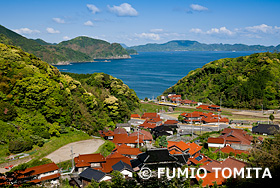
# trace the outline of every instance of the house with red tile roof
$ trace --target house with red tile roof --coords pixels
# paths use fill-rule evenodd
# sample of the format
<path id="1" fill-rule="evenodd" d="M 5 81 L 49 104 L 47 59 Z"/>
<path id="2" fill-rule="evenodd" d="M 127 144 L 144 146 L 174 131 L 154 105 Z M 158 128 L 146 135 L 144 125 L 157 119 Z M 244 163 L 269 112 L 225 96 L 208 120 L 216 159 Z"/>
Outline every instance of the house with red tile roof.
<path id="1" fill-rule="evenodd" d="M 141 138 L 144 142 L 145 143 L 147 144 L 152 142 L 153 138 L 152 134 L 149 132 L 145 130 L 140 130 L 135 132 L 134 131 L 131 135 L 130 133 L 130 136 L 137 136 L 138 138 L 138 132 L 139 134 L 139 138 Z"/>
<path id="2" fill-rule="evenodd" d="M 191 113 L 183 113 L 180 115 L 184 118 L 183 122 L 188 123 L 195 123 L 212 124 L 224 123 L 228 124 L 229 123 L 229 119 L 221 116 L 220 115 L 216 115 L 211 112 L 207 113 L 202 112 L 198 111 L 195 111 Z"/>
<path id="3" fill-rule="evenodd" d="M 247 163 L 236 159 L 232 157 L 229 157 L 227 158 L 223 161 L 219 161 L 213 160 L 213 162 L 211 163 L 206 164 L 201 166 L 201 167 L 206 169 L 209 172 L 214 172 L 213 168 L 219 168 L 223 169 L 224 168 L 228 168 L 232 170 L 233 171 L 235 167 L 237 170 L 241 170 L 240 169 L 245 167 L 246 165 L 247 167 Z"/>
<path id="4" fill-rule="evenodd" d="M 216 150 L 215 152 L 214 150 L 214 153 L 221 152 L 229 154 L 231 153 L 235 155 L 239 154 L 239 155 L 243 153 L 244 154 L 249 154 L 249 151 L 243 150 L 234 149 L 228 145 L 224 147 Z"/>
<path id="5" fill-rule="evenodd" d="M 226 180 L 223 176 L 221 171 L 220 170 L 217 174 L 217 178 L 216 175 L 214 172 L 210 173 L 206 173 L 208 174 L 203 178 L 202 179 L 203 180 L 201 186 L 204 187 L 210 186 L 210 187 L 214 186 L 215 182 L 218 185 L 222 185 Z M 197 185 L 198 183 L 198 182 L 201 178 L 200 177 L 202 177 L 205 175 L 203 174 L 201 174 L 198 178 L 198 175 L 195 176 L 196 180 Z M 224 173 L 225 176 L 228 176 L 230 172 L 226 171 Z"/>
<path id="6" fill-rule="evenodd" d="M 149 113 L 145 112 L 141 117 L 141 119 L 145 119 L 150 118 L 148 119 L 156 118 L 160 118 L 160 116 L 156 113 Z"/>
<path id="7" fill-rule="evenodd" d="M 116 127 L 118 128 L 114 129 L 114 136 L 117 134 L 127 134 L 127 133 L 126 129 L 125 129 L 121 127 Z"/>
<path id="8" fill-rule="evenodd" d="M 196 153 L 195 155 L 190 157 L 188 161 L 188 165 L 193 165 L 195 166 L 199 164 L 205 165 L 212 162 L 213 160 L 211 159 L 207 156 L 201 153 Z"/>
<path id="9" fill-rule="evenodd" d="M 58 166 L 54 163 L 48 163 L 50 164 L 46 164 L 29 168 L 24 169 L 26 170 L 14 172 L 19 175 L 17 175 L 17 181 L 19 185 L 25 183 L 29 183 L 38 184 L 42 182 L 43 181 L 49 181 L 54 185 L 58 185 L 59 183 L 58 179 L 60 178 L 60 174 Z"/>
<path id="10" fill-rule="evenodd" d="M 251 144 L 253 140 L 253 137 L 248 134 L 247 133 L 247 132 L 241 129 L 239 129 L 225 128 L 221 133 L 221 134 L 219 137 L 215 138 L 209 137 L 208 140 L 208 147 L 216 147 L 221 148 L 227 145 L 228 145 L 235 149 L 246 150 L 250 149 L 251 148 Z"/>
<path id="11" fill-rule="evenodd" d="M 139 125 L 138 127 L 140 128 L 149 129 L 150 130 L 156 127 L 156 123 L 148 123 L 146 120 L 144 123 Z"/>
<path id="12" fill-rule="evenodd" d="M 100 136 L 102 137 L 106 140 L 113 140 L 114 134 L 114 132 L 110 130 L 101 130 L 103 131 L 99 131 Z"/>
<path id="13" fill-rule="evenodd" d="M 139 114 L 131 114 L 131 118 L 136 119 L 140 119 L 141 118 Z"/>
<path id="14" fill-rule="evenodd" d="M 166 120 L 164 123 L 164 125 L 177 125 L 179 123 L 178 120 Z"/>
<path id="15" fill-rule="evenodd" d="M 187 154 L 187 153 L 191 156 L 193 156 L 198 153 L 199 153 L 202 148 L 202 146 L 200 146 L 193 142 L 194 143 L 186 143 L 182 141 L 177 142 L 175 141 L 168 141 L 168 145 L 167 147 L 171 155 L 172 154 Z"/>
<path id="16" fill-rule="evenodd" d="M 220 106 L 216 105 L 201 105 L 195 108 L 198 109 L 207 110 L 220 112 L 221 111 Z"/>
<path id="17" fill-rule="evenodd" d="M 102 163 L 105 163 L 105 159 L 104 156 L 99 153 L 95 154 L 83 154 L 78 156 L 74 158 L 75 166 L 75 171 L 79 173 L 80 173 L 85 170 L 85 169 L 89 167 L 94 168 L 96 168 L 101 167 Z"/>
<path id="18" fill-rule="evenodd" d="M 152 123 L 156 125 L 157 126 L 163 125 L 162 124 L 163 119 L 162 121 L 162 119 L 158 117 L 159 118 L 147 118 L 145 122 L 150 123 Z"/>
<path id="19" fill-rule="evenodd" d="M 127 157 L 134 159 L 136 159 L 138 154 L 142 153 L 139 148 L 133 148 L 124 144 L 120 145 L 117 145 L 115 149 L 111 152 L 115 153 L 115 152 Z"/>
<path id="20" fill-rule="evenodd" d="M 182 99 L 181 104 L 190 106 L 191 105 L 196 105 L 199 103 L 194 101 L 195 100 L 189 100 L 185 99 L 187 100 L 183 100 Z"/>
<path id="21" fill-rule="evenodd" d="M 216 137 L 218 138 L 210 137 L 209 137 L 207 141 L 208 145 L 208 147 L 221 148 L 225 146 L 225 140 L 224 138 Z"/>
<path id="22" fill-rule="evenodd" d="M 171 94 L 172 95 L 168 95 L 168 97 L 172 103 L 181 103 L 182 99 L 181 100 L 181 95 Z"/>
<path id="23" fill-rule="evenodd" d="M 97 170 L 101 170 L 103 172 L 107 173 L 111 173 L 113 170 L 112 166 L 119 162 L 120 161 L 122 161 L 127 164 L 131 166 L 130 160 L 132 159 L 127 157 L 126 157 L 120 154 L 120 153 L 119 153 L 116 152 L 112 153 L 104 159 L 107 161 L 104 163 L 102 163 L 102 167 Z"/>
<path id="24" fill-rule="evenodd" d="M 126 134 L 115 134 L 114 139 L 111 141 L 117 145 L 127 144 L 125 145 L 130 146 L 134 148 L 137 147 L 137 146 L 139 142 L 139 146 L 143 146 L 144 142 L 142 138 L 140 137 L 142 136 L 139 136 L 139 140 L 138 141 L 138 136 L 129 136 Z"/>

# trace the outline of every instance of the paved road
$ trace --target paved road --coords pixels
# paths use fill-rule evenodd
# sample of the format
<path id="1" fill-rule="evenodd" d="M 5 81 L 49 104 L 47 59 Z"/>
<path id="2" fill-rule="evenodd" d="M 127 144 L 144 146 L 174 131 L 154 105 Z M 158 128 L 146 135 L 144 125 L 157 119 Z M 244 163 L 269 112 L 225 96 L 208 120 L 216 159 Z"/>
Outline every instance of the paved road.
<path id="1" fill-rule="evenodd" d="M 159 113 L 159 114 L 161 118 L 161 119 L 172 120 L 176 120 L 178 119 L 167 114 L 161 113 Z"/>
<path id="2" fill-rule="evenodd" d="M 182 124 L 181 126 L 180 124 L 180 129 L 187 131 L 191 131 L 193 128 L 193 131 L 218 131 L 218 126 L 206 125 L 198 126 L 200 125 L 194 125 L 194 126 L 186 124 Z M 219 129 L 220 130 L 225 128 L 229 126 L 230 125 L 220 124 Z"/>
<path id="3" fill-rule="evenodd" d="M 71 159 L 71 146 L 73 149 L 74 157 L 78 156 L 80 154 L 88 154 L 96 152 L 99 147 L 104 143 L 104 141 L 100 139 L 89 139 L 91 140 L 86 140 L 70 143 L 60 148 L 47 156 L 45 157 L 50 159 L 54 162 L 57 163 Z"/>

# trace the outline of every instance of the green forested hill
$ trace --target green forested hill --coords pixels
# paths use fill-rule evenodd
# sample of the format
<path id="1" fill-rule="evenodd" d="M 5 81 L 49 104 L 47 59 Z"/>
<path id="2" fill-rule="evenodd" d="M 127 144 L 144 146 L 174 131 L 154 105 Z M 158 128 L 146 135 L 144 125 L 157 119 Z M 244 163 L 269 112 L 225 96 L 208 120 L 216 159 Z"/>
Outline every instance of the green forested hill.
<path id="1" fill-rule="evenodd" d="M 80 82 L 68 75 L 61 74 L 58 69 L 42 61 L 38 58 L 31 54 L 27 53 L 16 47 L 0 44 L 0 128 L 1 132 L 0 137 L 0 144 L 9 145 L 10 152 L 17 153 L 32 148 L 32 145 L 42 145 L 42 139 L 46 139 L 53 136 L 58 136 L 63 133 L 66 127 L 73 127 L 85 131 L 90 134 L 96 134 L 98 130 L 102 129 L 106 126 L 112 126 L 117 122 L 122 121 L 130 117 L 131 110 L 133 110 L 139 106 L 139 100 L 134 91 L 130 89 L 120 80 L 106 74 L 98 73 L 91 75 L 73 75 L 82 82 Z"/>
<path id="2" fill-rule="evenodd" d="M 91 57 L 92 59 L 99 58 L 99 59 L 106 58 L 112 58 L 110 59 L 119 58 L 129 58 L 129 54 L 128 53 L 121 45 L 117 43 L 113 43 L 111 44 L 105 41 L 97 39 L 89 38 L 90 37 L 80 36 L 82 37 L 77 37 L 73 39 L 59 43 L 58 46 L 60 46 L 70 48 L 76 51 L 79 51 L 84 53 Z"/>
<path id="3" fill-rule="evenodd" d="M 46 42 L 40 39 L 32 40 L 34 39 L 28 39 L 0 25 L 0 43 L 3 43 L 7 45 L 12 45 L 17 46 L 29 53 L 31 53 L 45 61 L 51 64 L 55 64 L 59 62 L 80 62 L 93 61 L 93 58 L 128 58 L 130 57 L 127 52 L 120 44 L 116 43 L 111 44 L 105 41 L 90 38 L 86 37 L 78 37 L 74 39 L 68 41 L 62 42 L 58 45 L 54 45 Z"/>
<path id="4" fill-rule="evenodd" d="M 81 52 L 78 52 L 68 48 L 62 47 L 58 47 L 55 45 L 42 45 L 35 41 L 36 40 L 28 39 L 0 25 L 0 43 L 4 43 L 4 44 L 17 46 L 29 53 L 31 53 L 39 57 L 43 60 L 49 63 L 54 64 L 60 62 L 70 61 L 73 62 L 86 61 L 90 61 L 91 59 L 89 56 Z"/>
<path id="5" fill-rule="evenodd" d="M 280 103 L 280 53 L 268 53 L 258 53 L 247 56 L 235 58 L 227 58 L 214 61 L 207 64 L 200 68 L 190 72 L 176 84 L 162 93 L 165 95 L 170 92 L 176 92 L 177 94 L 181 94 L 186 98 L 209 103 L 211 101 L 216 104 L 220 104 L 220 98 L 223 106 L 234 108 L 238 108 L 261 109 L 262 105 L 265 109 L 272 108 L 279 108 Z"/>
<path id="6" fill-rule="evenodd" d="M 209 44 L 201 43 L 196 41 L 184 40 L 173 40 L 175 41 L 171 41 L 161 44 L 151 43 L 144 45 L 134 46 L 126 48 L 129 49 L 133 49 L 139 52 L 147 52 L 166 51 L 269 51 L 280 50 L 280 45 L 276 46 L 251 45 L 239 44 Z"/>

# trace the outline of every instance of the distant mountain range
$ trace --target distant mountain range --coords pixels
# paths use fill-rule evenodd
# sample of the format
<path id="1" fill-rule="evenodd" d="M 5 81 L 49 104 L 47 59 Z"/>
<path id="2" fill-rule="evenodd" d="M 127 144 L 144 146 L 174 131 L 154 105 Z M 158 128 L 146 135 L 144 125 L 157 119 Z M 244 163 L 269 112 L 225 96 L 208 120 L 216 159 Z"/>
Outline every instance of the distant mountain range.
<path id="1" fill-rule="evenodd" d="M 196 41 L 184 40 L 175 40 L 165 43 L 161 44 L 151 43 L 145 45 L 141 45 L 129 47 L 126 49 L 133 49 L 137 51 L 138 52 L 150 52 L 169 51 L 279 51 L 280 49 L 280 45 L 276 46 L 251 45 L 239 44 L 208 44 L 201 43 Z"/>
<path id="2" fill-rule="evenodd" d="M 47 43 L 41 39 L 28 39 L 0 25 L 0 43 L 17 46 L 21 48 L 25 51 L 33 54 L 45 61 L 51 64 L 63 63 L 72 62 L 83 62 L 92 61 L 95 59 L 121 59 L 130 58 L 130 56 L 126 49 L 123 48 L 120 44 L 116 43 L 111 44 L 105 41 L 82 36 L 66 41 L 64 41 L 58 44 Z"/>

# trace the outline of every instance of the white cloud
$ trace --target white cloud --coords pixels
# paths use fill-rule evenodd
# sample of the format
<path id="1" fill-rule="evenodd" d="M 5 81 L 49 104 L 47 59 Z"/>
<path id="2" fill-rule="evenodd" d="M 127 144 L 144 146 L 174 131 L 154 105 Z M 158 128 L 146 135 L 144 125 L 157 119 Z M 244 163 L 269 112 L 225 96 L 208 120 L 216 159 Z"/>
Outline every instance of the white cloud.
<path id="1" fill-rule="evenodd" d="M 66 40 L 70 40 L 70 37 L 66 36 L 64 36 L 63 39 Z"/>
<path id="2" fill-rule="evenodd" d="M 51 34 L 57 34 L 61 32 L 52 28 L 46 28 L 46 31 Z"/>
<path id="3" fill-rule="evenodd" d="M 138 16 L 138 12 L 129 4 L 128 3 L 124 3 L 119 6 L 115 6 L 115 5 L 112 7 L 108 6 L 110 5 L 107 6 L 110 12 L 114 13 L 118 16 L 128 16 L 132 17 L 133 16 Z"/>
<path id="4" fill-rule="evenodd" d="M 92 14 L 96 14 L 97 12 L 101 12 L 99 11 L 101 10 L 94 5 L 92 4 L 88 4 L 86 5 L 89 11 L 91 11 Z"/>
<path id="5" fill-rule="evenodd" d="M 222 28 L 212 28 L 212 29 L 207 31 L 206 34 L 221 34 L 232 35 L 235 33 L 229 30 L 225 27 L 220 27 Z"/>
<path id="6" fill-rule="evenodd" d="M 209 8 L 196 4 L 191 4 L 190 7 L 193 11 L 207 11 L 208 9 Z"/>
<path id="7" fill-rule="evenodd" d="M 190 32 L 200 34 L 204 33 L 203 32 L 201 29 L 197 28 L 192 28 L 190 31 Z"/>
<path id="8" fill-rule="evenodd" d="M 27 28 L 22 28 L 13 30 L 15 32 L 19 34 L 37 34 L 41 32 L 38 30 L 34 30 Z"/>
<path id="9" fill-rule="evenodd" d="M 245 27 L 245 31 L 246 29 L 247 31 L 256 33 L 259 32 L 267 33 L 272 31 L 273 29 L 273 27 L 271 26 L 269 26 L 265 24 L 262 24 L 260 25 L 248 27 Z"/>
<path id="10" fill-rule="evenodd" d="M 231 31 L 225 27 L 220 27 L 222 28 L 212 28 L 209 30 L 205 32 L 202 30 L 198 28 L 194 28 L 190 29 L 191 34 L 192 33 L 201 34 L 207 34 L 209 35 L 216 34 L 220 35 L 219 34 L 230 36 L 235 34 L 235 32 Z"/>
<path id="11" fill-rule="evenodd" d="M 154 40 L 160 40 L 161 39 L 159 34 L 153 33 L 142 33 L 140 34 L 135 34 L 137 37 L 145 39 Z"/>
<path id="12" fill-rule="evenodd" d="M 151 29 L 150 32 L 155 33 L 160 33 L 164 31 L 163 29 Z"/>
<path id="13" fill-rule="evenodd" d="M 85 22 L 84 25 L 87 26 L 94 26 L 93 22 L 89 20 L 90 21 Z"/>
<path id="14" fill-rule="evenodd" d="M 65 23 L 65 20 L 64 20 L 60 18 L 53 18 L 53 22 L 54 21 L 57 23 L 61 23 L 61 24 Z"/>

